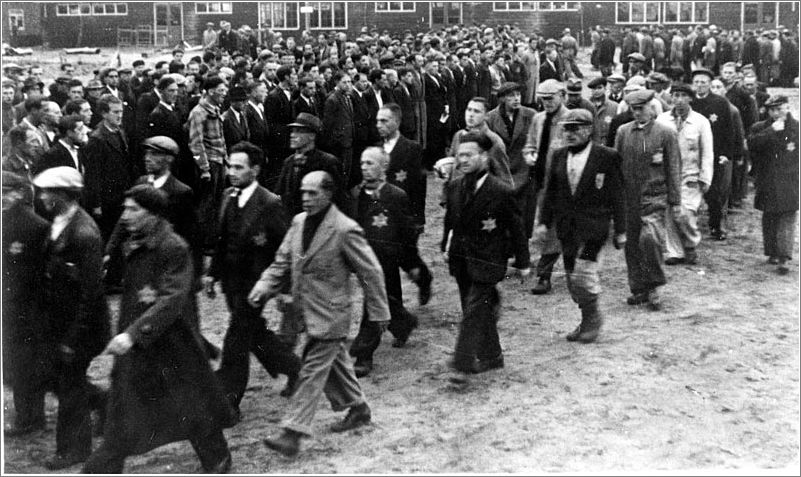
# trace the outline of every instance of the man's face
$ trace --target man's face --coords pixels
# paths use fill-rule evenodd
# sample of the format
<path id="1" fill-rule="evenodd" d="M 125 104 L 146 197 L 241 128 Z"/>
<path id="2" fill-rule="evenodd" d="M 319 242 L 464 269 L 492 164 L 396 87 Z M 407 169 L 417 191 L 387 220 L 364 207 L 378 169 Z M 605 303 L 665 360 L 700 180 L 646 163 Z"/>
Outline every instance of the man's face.
<path id="1" fill-rule="evenodd" d="M 560 93 L 548 96 L 541 96 L 542 103 L 545 111 L 549 113 L 553 113 L 559 109 L 563 102 L 563 97 Z"/>
<path id="2" fill-rule="evenodd" d="M 615 94 L 619 94 L 622 90 L 624 86 L 623 82 L 615 81 L 613 82 L 609 82 L 609 87 L 611 92 Z"/>
<path id="3" fill-rule="evenodd" d="M 369 82 L 366 74 L 359 74 L 356 76 L 357 80 L 354 86 L 359 92 L 365 92 L 369 87 Z"/>
<path id="4" fill-rule="evenodd" d="M 243 152 L 235 152 L 229 158 L 229 165 L 228 174 L 231 185 L 238 188 L 243 188 L 249 186 L 255 179 L 258 175 L 259 170 L 259 166 L 250 166 L 248 155 Z"/>
<path id="5" fill-rule="evenodd" d="M 377 153 L 370 151 L 365 151 L 362 155 L 360 164 L 364 182 L 376 182 L 381 180 L 384 176 L 384 172 L 381 161 Z"/>
<path id="6" fill-rule="evenodd" d="M 480 148 L 476 142 L 464 142 L 459 144 L 456 155 L 457 165 L 463 174 L 468 174 L 484 170 L 487 166 L 487 153 Z"/>
<path id="7" fill-rule="evenodd" d="M 399 127 L 399 121 L 390 110 L 383 108 L 378 111 L 376 120 L 378 133 L 384 139 L 392 137 Z"/>
<path id="8" fill-rule="evenodd" d="M 123 212 L 121 217 L 121 221 L 127 231 L 133 235 L 149 229 L 158 220 L 158 216 L 154 214 L 138 204 L 134 199 L 129 197 L 125 199 L 123 207 Z"/>
<path id="9" fill-rule="evenodd" d="M 301 92 L 304 96 L 308 98 L 312 98 L 316 93 L 316 83 L 313 81 L 309 81 L 304 84 Z"/>
<path id="10" fill-rule="evenodd" d="M 172 156 L 166 153 L 146 148 L 144 160 L 146 172 L 149 174 L 160 175 L 168 170 L 171 164 Z"/>
<path id="11" fill-rule="evenodd" d="M 507 111 L 514 111 L 518 110 L 521 104 L 521 93 L 518 91 L 513 91 L 506 94 L 503 99 L 504 104 Z"/>
<path id="12" fill-rule="evenodd" d="M 231 63 L 231 56 L 228 54 L 223 54 L 221 57 L 220 65 L 226 67 L 230 67 Z"/>
<path id="13" fill-rule="evenodd" d="M 564 136 L 567 146 L 575 147 L 584 145 L 588 143 L 592 134 L 592 126 L 589 125 L 568 124 L 564 126 Z"/>
<path id="14" fill-rule="evenodd" d="M 71 87 L 68 92 L 68 96 L 70 100 L 78 100 L 83 98 L 84 96 L 83 88 L 80 84 L 75 86 Z"/>
<path id="15" fill-rule="evenodd" d="M 345 73 L 337 84 L 337 87 L 344 93 L 350 93 L 352 89 L 352 84 L 351 77 Z"/>
<path id="16" fill-rule="evenodd" d="M 483 104 L 478 102 L 470 101 L 465 111 L 465 120 L 467 128 L 473 128 L 481 126 L 485 122 L 486 110 Z"/>
<path id="17" fill-rule="evenodd" d="M 287 78 L 288 86 L 292 89 L 296 88 L 297 86 L 298 81 L 298 77 L 297 73 L 293 70 L 291 74 L 287 76 Z"/>
<path id="18" fill-rule="evenodd" d="M 331 68 L 327 68 L 323 71 L 322 75 L 323 79 L 327 82 L 330 80 L 333 74 L 333 70 Z"/>
<path id="19" fill-rule="evenodd" d="M 162 96 L 162 100 L 167 104 L 171 105 L 175 103 L 178 94 L 179 86 L 175 83 L 171 83 L 165 90 L 161 90 Z"/>
<path id="20" fill-rule="evenodd" d="M 581 103 L 581 92 L 578 92 L 568 91 L 566 96 L 567 98 L 567 103 L 571 105 L 577 105 Z"/>
<path id="21" fill-rule="evenodd" d="M 414 60 L 414 64 L 417 69 L 421 68 L 425 65 L 425 61 L 423 56 L 421 55 L 415 55 Z"/>
<path id="22" fill-rule="evenodd" d="M 38 82 L 42 82 L 43 73 L 43 69 L 41 68 L 33 68 L 30 70 L 29 77 L 35 78 L 34 79 Z"/>
<path id="23" fill-rule="evenodd" d="M 367 55 L 363 55 L 360 59 L 360 67 L 370 67 L 370 59 Z"/>
<path id="24" fill-rule="evenodd" d="M 387 75 L 382 73 L 381 77 L 376 81 L 375 87 L 380 89 L 388 87 L 388 82 Z"/>
<path id="25" fill-rule="evenodd" d="M 85 145 L 88 141 L 88 137 L 85 131 L 84 124 L 83 122 L 76 122 L 75 127 L 67 132 L 67 137 L 71 140 L 73 144 L 77 146 L 81 146 Z"/>
<path id="26" fill-rule="evenodd" d="M 88 89 L 87 92 L 90 98 L 95 99 L 99 99 L 102 94 L 102 90 L 100 89 Z"/>
<path id="27" fill-rule="evenodd" d="M 14 95 L 15 91 L 13 87 L 7 87 L 2 89 L 2 99 L 3 103 L 9 104 L 13 102 Z"/>
<path id="28" fill-rule="evenodd" d="M 743 81 L 743 86 L 746 91 L 751 95 L 755 94 L 757 90 L 756 77 L 752 76 L 746 76 Z"/>
<path id="29" fill-rule="evenodd" d="M 697 94 L 704 96 L 710 92 L 711 86 L 711 81 L 709 77 L 703 74 L 697 74 L 693 79 L 693 87 Z"/>
<path id="30" fill-rule="evenodd" d="M 597 100 L 605 98 L 606 90 L 605 85 L 601 84 L 596 86 L 591 89 L 591 98 Z"/>
<path id="31" fill-rule="evenodd" d="M 635 121 L 641 124 L 648 123 L 646 122 L 650 121 L 653 115 L 653 111 L 650 105 L 646 104 L 640 104 L 642 105 L 631 106 L 631 110 Z"/>
<path id="32" fill-rule="evenodd" d="M 779 105 L 768 108 L 768 113 L 770 118 L 774 121 L 786 118 L 787 114 L 789 110 L 789 104 L 781 104 Z"/>
<path id="33" fill-rule="evenodd" d="M 42 122 L 47 125 L 53 127 L 57 126 L 59 120 L 62 116 L 62 112 L 56 103 L 52 102 L 47 102 L 42 109 Z"/>
<path id="34" fill-rule="evenodd" d="M 136 65 L 138 66 L 134 67 L 134 72 L 137 77 L 141 77 L 142 73 L 143 74 L 145 67 L 145 65 Z"/>
<path id="35" fill-rule="evenodd" d="M 61 193 L 57 190 L 44 188 L 40 190 L 38 193 L 39 200 L 48 216 L 52 218 L 57 215 L 59 211 L 64 210 L 66 201 Z"/>
<path id="36" fill-rule="evenodd" d="M 403 82 L 408 85 L 412 85 L 414 81 L 414 76 L 412 72 L 405 73 L 402 77 Z"/>
<path id="37" fill-rule="evenodd" d="M 236 111 L 241 113 L 244 109 L 248 101 L 244 100 L 238 100 L 236 101 L 230 101 L 230 107 Z"/>
<path id="38" fill-rule="evenodd" d="M 225 98 L 228 92 L 228 88 L 225 83 L 221 83 L 216 87 L 212 89 L 208 92 L 210 97 L 215 104 L 219 105 L 223 104 Z"/>
<path id="39" fill-rule="evenodd" d="M 114 71 L 110 71 L 105 77 L 103 81 L 108 86 L 116 89 L 119 83 L 119 76 L 118 72 Z"/>
<path id="40" fill-rule="evenodd" d="M 278 67 L 278 65 L 274 63 L 268 63 L 265 69 L 265 77 L 270 80 L 274 81 L 276 77 L 276 71 Z"/>
<path id="41" fill-rule="evenodd" d="M 300 150 L 305 148 L 311 144 L 314 140 L 316 136 L 315 133 L 304 128 L 296 127 L 292 127 L 290 131 L 290 148 L 293 150 Z"/>
<path id="42" fill-rule="evenodd" d="M 726 90 L 724 85 L 722 81 L 715 79 L 710 84 L 710 91 L 715 94 L 722 96 L 725 96 Z"/>
<path id="43" fill-rule="evenodd" d="M 263 103 L 265 100 L 268 93 L 266 85 L 261 82 L 255 89 L 251 91 L 251 99 L 257 104 Z"/>
<path id="44" fill-rule="evenodd" d="M 190 74 L 198 74 L 200 71 L 200 65 L 197 63 L 193 62 L 188 64 L 187 69 L 187 73 Z"/>
<path id="45" fill-rule="evenodd" d="M 725 82 L 731 82 L 735 79 L 736 75 L 736 71 L 735 67 L 731 66 L 726 66 L 721 69 L 721 75 Z"/>
<path id="46" fill-rule="evenodd" d="M 81 106 L 79 113 L 80 117 L 83 119 L 83 123 L 87 125 L 90 124 L 93 113 L 90 104 L 87 102 L 83 102 Z"/>
<path id="47" fill-rule="evenodd" d="M 331 203 L 331 194 L 323 189 L 317 180 L 305 176 L 302 180 L 300 189 L 301 193 L 302 209 L 310 215 L 313 215 L 321 211 Z"/>
<path id="48" fill-rule="evenodd" d="M 71 77 L 74 75 L 75 70 L 74 66 L 71 65 L 64 67 L 63 71 L 64 75 L 64 76 Z"/>
<path id="49" fill-rule="evenodd" d="M 429 75 L 436 76 L 439 71 L 439 62 L 437 61 L 432 61 L 425 65 L 425 70 Z"/>
<path id="50" fill-rule="evenodd" d="M 686 112 L 689 107 L 692 100 L 691 96 L 684 92 L 673 92 L 671 96 L 672 96 L 672 101 L 674 106 L 678 112 Z"/>
<path id="51" fill-rule="evenodd" d="M 123 105 L 120 103 L 113 103 L 109 105 L 109 111 L 103 114 L 103 120 L 109 124 L 113 128 L 119 128 L 122 122 Z"/>

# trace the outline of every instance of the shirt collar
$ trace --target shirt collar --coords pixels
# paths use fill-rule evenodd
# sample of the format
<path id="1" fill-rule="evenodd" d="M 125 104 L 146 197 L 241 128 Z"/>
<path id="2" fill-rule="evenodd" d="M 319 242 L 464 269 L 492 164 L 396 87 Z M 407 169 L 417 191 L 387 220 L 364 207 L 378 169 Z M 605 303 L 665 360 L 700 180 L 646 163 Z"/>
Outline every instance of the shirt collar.
<path id="1" fill-rule="evenodd" d="M 248 186 L 242 189 L 239 195 L 238 200 L 239 207 L 243 207 L 248 202 L 250 198 L 253 194 L 258 186 L 258 182 L 254 179 Z"/>
<path id="2" fill-rule="evenodd" d="M 160 101 L 160 104 L 164 106 L 164 107 L 170 111 L 174 111 L 174 106 L 168 104 L 163 101 Z"/>
<path id="3" fill-rule="evenodd" d="M 165 174 L 157 178 L 155 178 L 152 174 L 148 176 L 148 181 L 152 183 L 153 187 L 158 189 L 162 188 L 170 176 L 170 172 L 168 170 Z"/>
<path id="4" fill-rule="evenodd" d="M 59 143 L 63 145 L 70 153 L 74 155 L 78 153 L 78 147 L 74 145 L 72 145 L 66 142 L 62 139 L 59 139 Z"/>
<path id="5" fill-rule="evenodd" d="M 483 175 L 478 179 L 477 178 L 475 190 L 476 192 L 482 187 L 488 176 L 488 172 L 484 171 Z"/>

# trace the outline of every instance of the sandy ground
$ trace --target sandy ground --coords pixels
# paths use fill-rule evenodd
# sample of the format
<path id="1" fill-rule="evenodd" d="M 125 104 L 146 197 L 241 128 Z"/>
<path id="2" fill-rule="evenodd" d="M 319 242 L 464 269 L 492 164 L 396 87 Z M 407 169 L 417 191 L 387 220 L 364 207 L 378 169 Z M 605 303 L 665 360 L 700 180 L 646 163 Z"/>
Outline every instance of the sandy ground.
<path id="1" fill-rule="evenodd" d="M 290 460 L 266 449 L 261 440 L 274 432 L 288 401 L 278 396 L 285 379 L 272 380 L 253 359 L 250 386 L 242 404 L 243 422 L 225 432 L 233 455 L 234 473 L 585 473 L 654 472 L 799 474 L 799 289 L 798 240 L 789 276 L 777 276 L 762 254 L 760 213 L 752 209 L 753 190 L 745 210 L 729 216 L 729 241 L 709 242 L 705 214 L 701 219 L 704 236 L 698 265 L 667 267 L 669 283 L 664 288 L 664 311 L 654 312 L 624 304 L 628 291 L 623 254 L 609 245 L 604 251 L 602 306 L 606 320 L 600 340 L 590 345 L 568 343 L 563 336 L 577 325 L 580 314 L 567 292 L 560 262 L 556 269 L 552 294 L 536 297 L 528 293 L 533 284 L 510 280 L 501 284 L 503 307 L 499 328 L 507 367 L 474 377 L 467 390 L 457 391 L 448 384 L 445 363 L 453 349 L 461 316 L 456 285 L 437 251 L 443 214 L 432 195 L 427 202 L 429 221 L 421 241 L 422 254 L 434 274 L 434 297 L 426 307 L 418 307 L 415 286 L 408 282 L 403 285 L 407 307 L 419 316 L 421 324 L 405 349 L 390 348 L 391 336 L 387 335 L 375 357 L 375 371 L 361 382 L 373 410 L 374 424 L 342 435 L 329 433 L 326 426 L 340 418 L 321 402 L 315 422 L 316 438 L 304 441 L 301 455 Z M 4 440 L 5 473 L 44 473 L 43 461 L 54 453 L 56 399 L 47 397 L 47 429 L 24 439 Z M 182 441 L 127 460 L 126 473 L 195 473 L 200 466 L 189 444 Z M 212 300 L 201 298 L 204 335 L 220 345 L 228 319 L 222 296 Z M 99 357 L 89 371 L 93 380 L 107 386 L 111 358 Z M 4 390 L 4 416 L 7 423 L 14 413 L 9 389 Z M 798 118 L 798 91 L 786 90 L 793 97 L 793 112 Z M 279 315 L 268 305 L 267 319 L 274 326 Z M 429 191 L 437 191 L 441 185 L 429 176 Z M 536 246 L 532 246 L 532 258 L 539 256 Z M 78 465 L 64 472 L 80 472 Z"/>

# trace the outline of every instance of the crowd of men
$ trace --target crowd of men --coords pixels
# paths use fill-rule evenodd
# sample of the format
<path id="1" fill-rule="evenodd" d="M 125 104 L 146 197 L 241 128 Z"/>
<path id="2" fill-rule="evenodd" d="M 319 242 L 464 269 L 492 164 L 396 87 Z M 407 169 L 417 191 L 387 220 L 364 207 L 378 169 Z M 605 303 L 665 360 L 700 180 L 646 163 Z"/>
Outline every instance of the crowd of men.
<path id="1" fill-rule="evenodd" d="M 754 34 L 739 42 L 738 34 L 700 26 L 685 33 L 658 28 L 625 32 L 621 51 L 622 73 L 616 73 L 615 46 L 606 29 L 594 28 L 592 62 L 602 72 L 585 83 L 577 63 L 578 45 L 568 29 L 559 41 L 507 27 L 470 27 L 396 36 L 366 29 L 352 42 L 345 33 L 262 38 L 245 26 L 236 33 L 226 21 L 219 32 L 209 23 L 201 54 L 190 58 L 178 47 L 171 60 L 101 68 L 89 82 L 76 78 L 74 64 L 61 64 L 59 76 L 45 89 L 42 67 L 3 64 L 3 373 L 14 394 L 15 419 L 6 436 L 23 436 L 44 427 L 44 393 L 58 395 L 57 453 L 46 465 L 54 470 L 84 462 L 85 472 L 122 472 L 125 458 L 175 440 L 190 440 L 206 472 L 228 472 L 232 462 L 222 430 L 241 420 L 240 403 L 247 388 L 251 352 L 272 377 L 287 376 L 282 395 L 291 399 L 281 435 L 264 440 L 268 447 L 289 456 L 298 453 L 301 439 L 311 435 L 314 412 L 322 395 L 348 415 L 330 429 L 339 433 L 371 422 L 371 412 L 357 379 L 373 372 L 373 355 L 385 330 L 393 333 L 393 347 L 403 348 L 419 322 L 402 302 L 401 270 L 418 286 L 420 306 L 430 301 L 432 276 L 416 245 L 425 228 L 427 198 L 436 197 L 444 210 L 441 249 L 457 284 L 464 316 L 451 365 L 454 386 L 468 385 L 471 376 L 505 366 L 497 326 L 500 310 L 499 282 L 512 274 L 530 275 L 530 241 L 539 253 L 533 295 L 550 293 L 553 268 L 562 255 L 569 293 L 581 311 L 580 323 L 565 339 L 586 344 L 598 339 L 603 324 L 599 261 L 610 234 L 615 249 L 624 249 L 631 295 L 626 303 L 661 310 L 660 288 L 668 282 L 663 265 L 699 263 L 699 211 L 707 203 L 710 239 L 726 241 L 730 210 L 744 207 L 751 177 L 756 185 L 755 207 L 763 211 L 764 252 L 779 274 L 789 274 L 798 206 L 798 128 L 785 95 L 767 95 L 766 86 L 791 83 L 798 73 L 796 41 L 766 32 L 770 56 L 753 55 Z M 215 297 L 219 282 L 231 315 L 221 351 L 200 335 L 197 292 Z M 105 391 L 87 382 L 87 367 L 101 351 L 115 355 L 111 389 Z M 357 337 L 349 335 L 352 272 L 357 274 L 366 298 Z M 122 293 L 119 325 L 113 337 L 104 293 Z M 268 329 L 261 311 L 273 297 L 284 316 L 279 330 Z M 431 169 L 443 182 L 440 190 L 428 189 Z M 104 444 L 92 450 L 92 421 Z M 219 355 L 219 369 L 213 373 L 208 361 Z"/>

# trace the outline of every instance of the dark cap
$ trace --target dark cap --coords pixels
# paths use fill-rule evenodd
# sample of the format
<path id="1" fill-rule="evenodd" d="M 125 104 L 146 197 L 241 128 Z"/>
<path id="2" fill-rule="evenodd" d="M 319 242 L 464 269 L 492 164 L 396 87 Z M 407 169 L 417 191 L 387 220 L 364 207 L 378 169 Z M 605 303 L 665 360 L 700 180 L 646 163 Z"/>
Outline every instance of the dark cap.
<path id="1" fill-rule="evenodd" d="M 693 70 L 691 73 L 691 78 L 694 78 L 695 76 L 700 74 L 708 76 L 710 80 L 714 79 L 715 77 L 713 73 L 709 69 L 703 68 L 698 68 L 700 69 Z"/>
<path id="2" fill-rule="evenodd" d="M 133 61 L 132 66 L 135 68 L 139 66 L 144 66 L 145 64 L 145 62 L 143 60 L 139 59 Z"/>
<path id="3" fill-rule="evenodd" d="M 638 52 L 635 52 L 628 55 L 628 59 L 641 62 L 645 62 L 645 56 Z"/>
<path id="4" fill-rule="evenodd" d="M 589 81 L 588 85 L 587 83 L 588 88 L 592 89 L 597 87 L 600 86 L 606 86 L 607 84 L 607 79 L 603 77 L 598 77 Z"/>
<path id="5" fill-rule="evenodd" d="M 5 188 L 16 189 L 16 190 L 29 188 L 31 185 L 29 181 L 24 177 L 20 175 L 9 171 L 3 170 L 2 173 L 2 187 Z"/>
<path id="6" fill-rule="evenodd" d="M 593 125 L 594 123 L 592 113 L 582 108 L 569 110 L 569 111 L 559 123 L 559 124 L 564 125 L 581 125 L 579 126 Z"/>
<path id="7" fill-rule="evenodd" d="M 321 131 L 322 125 L 319 119 L 315 116 L 309 113 L 303 112 L 296 117 L 295 122 L 289 124 L 288 127 L 304 128 L 309 130 L 317 134 Z"/>
<path id="8" fill-rule="evenodd" d="M 680 93 L 678 92 L 684 93 L 694 98 L 695 97 L 695 93 L 691 86 L 685 83 L 679 83 L 671 85 L 671 93 Z"/>
<path id="9" fill-rule="evenodd" d="M 783 104 L 788 104 L 789 101 L 787 96 L 783 95 L 774 95 L 769 97 L 764 104 L 765 107 L 768 108 L 779 106 Z"/>
<path id="10" fill-rule="evenodd" d="M 513 82 L 504 82 L 499 88 L 497 94 L 498 98 L 503 97 L 510 93 L 515 91 L 520 92 L 522 87 L 518 84 Z"/>
<path id="11" fill-rule="evenodd" d="M 179 153 L 179 146 L 174 140 L 166 136 L 154 136 L 144 140 L 142 143 L 143 148 L 165 153 L 171 154 L 176 157 Z"/>
<path id="12" fill-rule="evenodd" d="M 125 193 L 125 197 L 133 199 L 138 205 L 154 214 L 162 217 L 166 217 L 168 212 L 168 199 L 166 193 L 149 184 L 139 184 L 128 189 Z"/>
<path id="13" fill-rule="evenodd" d="M 247 93 L 243 87 L 239 86 L 235 86 L 230 89 L 229 94 L 229 101 L 244 101 L 248 99 Z"/>
<path id="14" fill-rule="evenodd" d="M 654 97 L 655 93 L 653 90 L 640 89 L 626 95 L 624 99 L 631 107 L 638 106 L 649 103 Z"/>
<path id="15" fill-rule="evenodd" d="M 582 81 L 579 79 L 568 79 L 566 83 L 566 89 L 568 94 L 574 93 L 581 93 L 583 88 Z"/>

